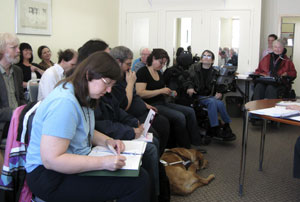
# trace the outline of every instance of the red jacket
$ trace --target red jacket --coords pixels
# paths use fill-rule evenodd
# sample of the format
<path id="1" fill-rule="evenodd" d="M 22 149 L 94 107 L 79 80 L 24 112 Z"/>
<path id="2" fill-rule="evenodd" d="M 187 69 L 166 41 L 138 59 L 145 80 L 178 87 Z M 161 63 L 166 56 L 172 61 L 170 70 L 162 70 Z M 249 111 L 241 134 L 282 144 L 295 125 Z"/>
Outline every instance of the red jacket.
<path id="1" fill-rule="evenodd" d="M 279 76 L 286 72 L 288 76 L 295 77 L 297 76 L 297 72 L 293 63 L 285 54 L 283 59 L 280 64 L 280 68 L 278 69 L 277 73 Z M 261 60 L 258 67 L 255 71 L 255 74 L 262 74 L 269 75 L 270 73 L 269 66 L 270 68 L 270 60 L 271 54 L 268 54 Z"/>

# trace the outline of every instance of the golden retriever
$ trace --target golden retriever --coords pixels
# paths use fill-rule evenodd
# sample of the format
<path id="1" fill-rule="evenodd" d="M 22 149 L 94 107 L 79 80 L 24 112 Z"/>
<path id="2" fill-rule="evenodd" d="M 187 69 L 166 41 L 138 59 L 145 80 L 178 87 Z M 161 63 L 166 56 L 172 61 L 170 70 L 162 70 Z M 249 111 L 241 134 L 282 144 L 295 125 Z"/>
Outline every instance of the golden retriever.
<path id="1" fill-rule="evenodd" d="M 197 173 L 197 170 L 206 168 L 208 161 L 204 159 L 203 155 L 201 152 L 194 149 L 177 148 L 173 148 L 165 151 L 161 158 L 161 161 L 165 166 L 166 173 L 169 179 L 171 192 L 174 194 L 183 195 L 187 195 L 191 193 L 196 189 L 201 186 L 206 185 L 216 177 L 212 174 L 205 178 L 200 177 Z"/>

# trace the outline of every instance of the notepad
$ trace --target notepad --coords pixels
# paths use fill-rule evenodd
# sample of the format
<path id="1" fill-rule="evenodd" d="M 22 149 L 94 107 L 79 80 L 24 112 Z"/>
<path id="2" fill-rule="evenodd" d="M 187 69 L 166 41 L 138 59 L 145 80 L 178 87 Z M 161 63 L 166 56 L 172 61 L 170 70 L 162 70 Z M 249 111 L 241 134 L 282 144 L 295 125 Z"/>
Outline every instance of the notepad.
<path id="1" fill-rule="evenodd" d="M 257 110 L 253 110 L 249 112 L 253 114 L 254 114 L 270 116 L 275 117 L 286 117 L 295 115 L 299 114 L 299 111 L 297 110 L 286 109 L 285 107 L 280 106 L 276 106 L 274 107 L 268 108 Z"/>
<path id="2" fill-rule="evenodd" d="M 122 142 L 125 144 L 125 150 L 120 154 L 126 157 L 125 166 L 120 169 L 115 171 L 101 170 L 91 171 L 82 173 L 79 175 L 90 176 L 114 176 L 133 177 L 138 176 L 141 163 L 141 160 L 146 148 L 147 142 L 141 141 L 127 141 L 127 140 Z M 113 151 L 113 148 L 110 148 L 102 146 L 95 146 L 97 147 L 93 147 L 91 152 L 90 152 L 89 156 L 100 156 L 115 155 Z"/>

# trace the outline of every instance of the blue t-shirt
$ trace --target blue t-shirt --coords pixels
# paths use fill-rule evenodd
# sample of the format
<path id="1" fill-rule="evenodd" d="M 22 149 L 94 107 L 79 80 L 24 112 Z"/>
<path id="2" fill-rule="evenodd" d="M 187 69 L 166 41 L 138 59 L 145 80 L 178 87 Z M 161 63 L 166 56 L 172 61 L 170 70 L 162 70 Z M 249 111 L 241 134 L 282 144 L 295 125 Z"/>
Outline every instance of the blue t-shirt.
<path id="1" fill-rule="evenodd" d="M 40 144 L 42 135 L 46 135 L 69 139 L 70 143 L 66 152 L 71 154 L 86 155 L 91 151 L 91 146 L 90 142 L 93 137 L 95 123 L 94 112 L 91 108 L 81 107 L 74 94 L 74 86 L 68 82 L 63 89 L 63 85 L 56 87 L 42 102 L 38 108 L 33 119 L 30 141 L 26 157 L 26 171 L 30 172 L 38 166 L 42 164 L 40 152 Z M 90 130 L 90 138 L 88 136 Z"/>

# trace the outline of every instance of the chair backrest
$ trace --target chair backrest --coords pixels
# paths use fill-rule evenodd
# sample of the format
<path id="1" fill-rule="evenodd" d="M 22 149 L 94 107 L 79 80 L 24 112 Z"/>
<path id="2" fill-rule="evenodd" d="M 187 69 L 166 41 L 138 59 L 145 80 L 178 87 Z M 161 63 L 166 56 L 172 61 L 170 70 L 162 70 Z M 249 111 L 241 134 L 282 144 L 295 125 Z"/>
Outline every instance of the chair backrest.
<path id="1" fill-rule="evenodd" d="M 27 89 L 29 93 L 29 100 L 30 102 L 37 101 L 38 95 L 39 83 L 40 79 L 31 79 L 33 80 L 29 80 L 27 83 Z"/>

